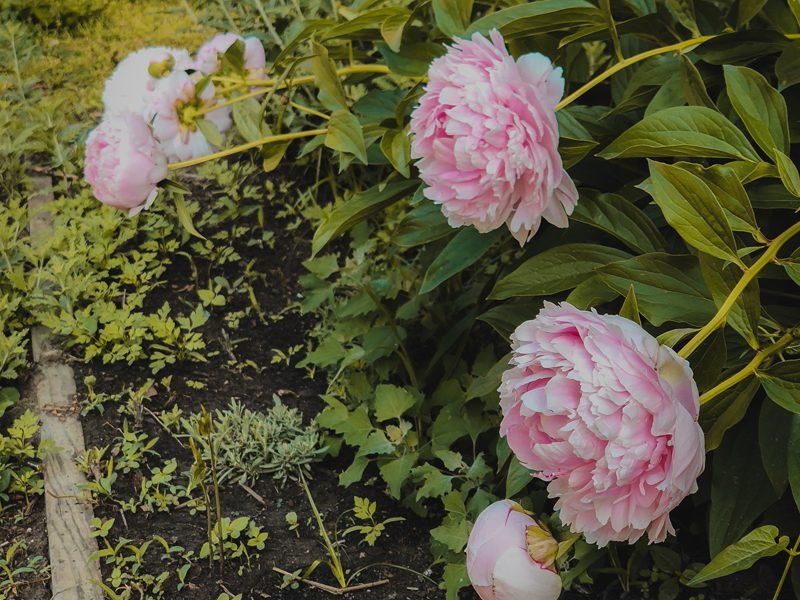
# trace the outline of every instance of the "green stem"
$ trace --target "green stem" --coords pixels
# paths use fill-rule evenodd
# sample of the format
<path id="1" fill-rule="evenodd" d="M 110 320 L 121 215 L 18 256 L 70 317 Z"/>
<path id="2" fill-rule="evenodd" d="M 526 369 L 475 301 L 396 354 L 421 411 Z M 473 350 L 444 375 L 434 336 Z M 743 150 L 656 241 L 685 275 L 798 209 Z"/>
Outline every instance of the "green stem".
<path id="1" fill-rule="evenodd" d="M 267 136 L 262 138 L 208 155 L 180 162 L 168 164 L 170 170 L 176 170 L 197 165 L 212 160 L 225 157 L 254 148 L 262 146 L 271 143 L 280 142 L 326 134 L 329 130 L 325 128 L 290 133 Z"/>
<path id="2" fill-rule="evenodd" d="M 278 78 L 268 79 L 248 79 L 244 80 L 235 77 L 219 76 L 212 77 L 212 81 L 216 82 L 236 84 L 236 87 L 252 87 L 259 86 L 259 88 L 248 93 L 239 95 L 226 101 L 200 109 L 193 113 L 193 116 L 200 116 L 226 106 L 231 105 L 249 98 L 260 96 L 269 91 L 313 83 L 316 79 L 314 75 L 294 78 L 281 82 Z M 354 74 L 370 73 L 375 74 L 390 74 L 389 68 L 384 65 L 353 65 L 348 67 L 341 68 L 336 71 L 337 76 L 342 77 Z M 229 91 L 235 88 L 228 88 Z"/>
<path id="3" fill-rule="evenodd" d="M 797 540 L 794 545 L 793 549 L 789 556 L 780 580 L 772 600 L 778 600 L 792 563 L 800 545 L 800 536 L 798 536 Z"/>
<path id="4" fill-rule="evenodd" d="M 336 549 L 330 539 L 321 516 L 316 506 L 305 478 L 302 472 L 302 470 L 298 469 L 300 480 L 310 504 L 317 523 L 320 535 L 326 548 L 331 561 L 330 567 L 339 584 L 342 589 L 346 588 L 347 584 L 339 555 Z"/>
<path id="5" fill-rule="evenodd" d="M 752 266 L 747 269 L 742 277 L 729 294 L 714 316 L 701 330 L 696 333 L 678 353 L 681 357 L 686 358 L 699 347 L 702 342 L 718 328 L 724 325 L 729 314 L 739 297 L 744 291 L 749 283 L 754 280 L 762 269 L 768 264 L 774 260 L 781 247 L 791 238 L 800 231 L 800 220 L 773 240 L 762 255 Z"/>
<path id="6" fill-rule="evenodd" d="M 224 576 L 224 547 L 223 532 L 222 515 L 216 461 L 214 442 L 211 431 L 208 432 L 208 440 L 210 456 L 212 478 L 212 482 L 214 491 L 218 538 L 220 554 L 220 577 Z"/>
<path id="7" fill-rule="evenodd" d="M 722 393 L 753 375 L 765 360 L 782 350 L 800 335 L 800 327 L 787 332 L 776 342 L 764 349 L 758 352 L 750 362 L 743 368 L 732 376 L 721 382 L 700 396 L 700 404 L 701 406 Z"/>
<path id="8" fill-rule="evenodd" d="M 621 60 L 617 63 L 579 88 L 574 92 L 563 99 L 556 107 L 556 111 L 563 109 L 584 94 L 615 74 L 634 64 L 651 57 L 675 51 L 679 52 L 691 47 L 698 45 L 715 38 L 718 35 L 707 35 L 698 37 L 646 51 L 636 55 Z"/>

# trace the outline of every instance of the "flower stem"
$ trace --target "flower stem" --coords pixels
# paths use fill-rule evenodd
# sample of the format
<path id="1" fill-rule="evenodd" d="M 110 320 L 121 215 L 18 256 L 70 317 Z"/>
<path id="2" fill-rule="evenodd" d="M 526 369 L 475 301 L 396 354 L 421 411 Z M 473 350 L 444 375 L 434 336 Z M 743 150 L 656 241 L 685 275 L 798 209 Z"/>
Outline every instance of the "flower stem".
<path id="1" fill-rule="evenodd" d="M 197 165 L 212 160 L 225 157 L 270 143 L 280 142 L 326 134 L 329 130 L 326 128 L 318 129 L 289 133 L 268 136 L 243 144 L 226 149 L 209 155 L 203 156 L 185 161 L 168 164 L 170 170 L 176 170 Z"/>
<path id="2" fill-rule="evenodd" d="M 316 80 L 314 75 L 293 78 L 285 81 L 278 79 L 245 79 L 221 76 L 212 77 L 212 81 L 224 83 L 230 83 L 237 84 L 232 88 L 228 88 L 229 91 L 238 87 L 264 86 L 255 90 L 235 97 L 220 103 L 202 108 L 193 114 L 199 116 L 253 97 L 259 96 L 269 91 L 284 89 L 290 87 L 312 83 Z M 341 77 L 354 74 L 366 73 L 381 74 L 390 74 L 389 68 L 384 65 L 353 65 L 336 70 L 336 74 Z"/>
<path id="3" fill-rule="evenodd" d="M 623 70 L 629 66 L 651 57 L 675 51 L 679 52 L 691 47 L 698 45 L 715 38 L 718 35 L 707 35 L 686 40 L 673 44 L 649 50 L 641 53 L 621 60 L 599 75 L 595 77 L 559 102 L 554 110 L 559 111 L 593 88 L 618 72 Z"/>
<path id="4" fill-rule="evenodd" d="M 701 406 L 722 393 L 754 374 L 762 363 L 769 358 L 782 350 L 800 335 L 800 328 L 796 328 L 787 332 L 777 341 L 757 353 L 751 361 L 743 368 L 732 376 L 721 382 L 700 396 L 699 402 Z"/>
<path id="5" fill-rule="evenodd" d="M 775 258 L 781 247 L 792 237 L 800 231 L 800 220 L 773 240 L 759 259 L 745 271 L 743 276 L 731 291 L 712 319 L 700 330 L 688 342 L 678 353 L 681 357 L 686 358 L 712 333 L 718 328 L 725 324 L 727 316 L 732 309 L 735 303 L 751 281 L 756 278 L 760 271 Z"/>
<path id="6" fill-rule="evenodd" d="M 786 564 L 773 598 L 773 600 L 778 600 L 787 576 L 789 572 L 792 563 L 795 557 L 800 546 L 800 536 L 798 536 L 797 540 L 794 545 L 793 550 L 789 553 L 789 557 Z"/>

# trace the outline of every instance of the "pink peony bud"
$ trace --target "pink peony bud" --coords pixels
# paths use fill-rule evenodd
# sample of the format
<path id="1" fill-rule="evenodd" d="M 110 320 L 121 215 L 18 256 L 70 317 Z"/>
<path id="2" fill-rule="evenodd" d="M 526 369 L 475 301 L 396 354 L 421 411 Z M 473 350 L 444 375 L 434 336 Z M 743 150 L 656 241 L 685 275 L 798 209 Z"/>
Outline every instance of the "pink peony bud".
<path id="1" fill-rule="evenodd" d="M 193 68 L 193 62 L 187 50 L 163 47 L 149 47 L 132 53 L 120 62 L 106 82 L 103 95 L 106 116 L 116 113 L 126 111 L 141 113 L 146 104 L 148 95 L 154 88 L 159 77 L 153 75 L 154 71 L 164 76 L 175 70 L 182 70 Z"/>
<path id="2" fill-rule="evenodd" d="M 634 542 L 647 533 L 650 542 L 661 542 L 674 530 L 668 514 L 688 495 L 697 491 L 696 480 L 705 467 L 704 435 L 697 422 L 699 411 L 698 391 L 689 364 L 668 347 L 662 345 L 636 323 L 616 315 L 600 315 L 593 311 L 581 311 L 566 303 L 558 305 L 547 303 L 536 318 L 521 324 L 512 335 L 512 366 L 504 373 L 499 391 L 503 418 L 500 431 L 521 463 L 548 482 L 549 497 L 556 498 L 561 521 L 602 547 L 612 540 Z"/>
<path id="3" fill-rule="evenodd" d="M 214 74 L 220 69 L 220 57 L 237 41 L 244 41 L 244 67 L 254 75 L 263 74 L 266 66 L 265 50 L 260 40 L 252 36 L 245 37 L 232 33 L 224 33 L 216 36 L 201 46 L 197 53 L 195 64 L 197 69 L 205 74 Z"/>
<path id="4" fill-rule="evenodd" d="M 482 600 L 556 600 L 561 593 L 562 583 L 553 566 L 558 544 L 548 532 L 523 510 L 519 504 L 510 500 L 501 500 L 487 507 L 479 516 L 470 534 L 466 550 L 466 566 L 471 583 Z"/>
<path id="5" fill-rule="evenodd" d="M 213 84 L 208 81 L 200 91 L 197 80 L 182 71 L 177 71 L 166 77 L 158 80 L 154 90 L 150 95 L 144 111 L 145 118 L 152 123 L 155 136 L 161 144 L 168 158 L 172 161 L 182 161 L 210 154 L 215 150 L 215 146 L 205 137 L 196 124 L 196 118 L 202 118 L 213 124 L 222 134 L 232 125 L 230 106 L 225 106 L 199 116 L 194 115 L 197 110 L 212 107 L 217 101 Z"/>
<path id="6" fill-rule="evenodd" d="M 90 185 L 96 198 L 105 204 L 136 214 L 151 204 L 157 193 L 157 184 L 168 176 L 167 160 L 154 137 L 150 128 L 140 115 L 130 112 L 122 112 L 104 120 L 90 134 L 86 143 L 85 178 Z"/>
<path id="7" fill-rule="evenodd" d="M 441 57 L 432 62 L 425 91 L 411 117 L 411 156 L 416 159 L 421 178 L 426 183 L 425 196 L 439 205 L 451 226 L 473 225 L 479 232 L 489 232 L 505 224 L 522 245 L 536 233 L 542 218 L 559 227 L 565 227 L 578 199 L 577 189 L 563 167 L 558 150 L 559 134 L 554 109 L 565 91 L 561 68 L 554 68 L 549 59 L 539 53 L 526 54 L 515 61 L 509 54 L 500 33 L 494 29 L 490 34 L 491 41 L 476 32 L 470 40 L 459 40 Z"/>

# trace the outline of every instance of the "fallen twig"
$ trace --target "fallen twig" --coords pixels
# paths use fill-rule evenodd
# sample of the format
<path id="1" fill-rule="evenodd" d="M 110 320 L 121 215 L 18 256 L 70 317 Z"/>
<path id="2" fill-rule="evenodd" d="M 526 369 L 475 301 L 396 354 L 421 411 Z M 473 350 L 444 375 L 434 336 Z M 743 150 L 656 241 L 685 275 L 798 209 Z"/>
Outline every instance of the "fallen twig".
<path id="1" fill-rule="evenodd" d="M 273 571 L 316 588 L 327 592 L 333 595 L 343 595 L 347 593 L 353 592 L 375 587 L 389 583 L 389 579 L 384 579 L 373 582 L 358 584 L 341 588 L 336 587 L 300 577 L 277 567 L 273 567 Z"/>

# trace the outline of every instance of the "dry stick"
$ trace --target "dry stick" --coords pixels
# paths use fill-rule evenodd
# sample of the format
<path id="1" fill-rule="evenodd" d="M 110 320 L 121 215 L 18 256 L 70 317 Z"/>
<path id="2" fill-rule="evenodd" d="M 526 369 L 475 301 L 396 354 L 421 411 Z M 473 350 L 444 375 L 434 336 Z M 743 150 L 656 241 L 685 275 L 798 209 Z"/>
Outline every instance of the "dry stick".
<path id="1" fill-rule="evenodd" d="M 257 501 L 263 505 L 267 507 L 267 504 L 262 496 L 256 492 L 251 488 L 247 485 L 239 481 L 239 486 L 250 495 Z"/>
<path id="2" fill-rule="evenodd" d="M 299 581 L 311 586 L 327 592 L 334 595 L 341 595 L 352 592 L 372 588 L 389 583 L 389 579 L 384 579 L 372 582 L 339 588 L 304 578 L 284 570 L 273 566 L 272 570 L 282 575 L 290 577 L 295 581 Z"/>

